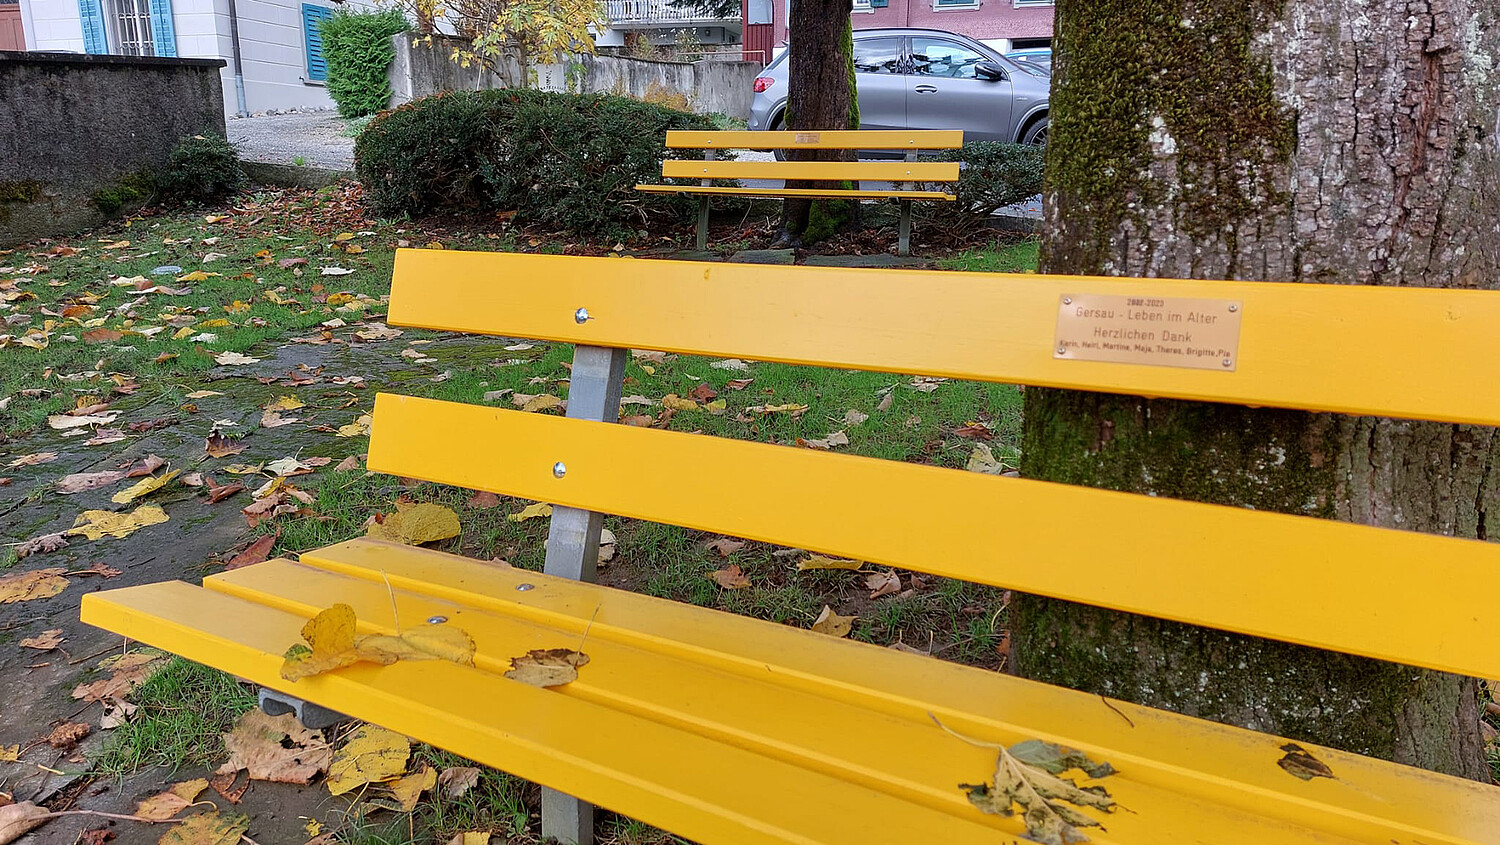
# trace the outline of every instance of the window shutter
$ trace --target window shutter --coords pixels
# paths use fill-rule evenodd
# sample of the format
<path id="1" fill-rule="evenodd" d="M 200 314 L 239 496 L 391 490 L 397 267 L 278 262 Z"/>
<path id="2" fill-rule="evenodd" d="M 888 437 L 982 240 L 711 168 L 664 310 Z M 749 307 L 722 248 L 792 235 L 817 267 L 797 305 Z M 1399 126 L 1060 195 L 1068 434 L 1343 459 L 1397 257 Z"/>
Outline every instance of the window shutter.
<path id="1" fill-rule="evenodd" d="M 101 0 L 78 0 L 80 18 L 86 54 L 102 54 L 108 52 L 101 4 Z"/>
<path id="2" fill-rule="evenodd" d="M 177 56 L 175 33 L 170 0 L 149 0 L 154 50 L 155 56 L 173 57 Z"/>
<path id="3" fill-rule="evenodd" d="M 321 35 L 319 27 L 321 21 L 331 16 L 331 10 L 324 7 L 304 4 L 302 10 L 308 77 L 311 81 L 327 81 L 327 66 L 323 55 Z"/>

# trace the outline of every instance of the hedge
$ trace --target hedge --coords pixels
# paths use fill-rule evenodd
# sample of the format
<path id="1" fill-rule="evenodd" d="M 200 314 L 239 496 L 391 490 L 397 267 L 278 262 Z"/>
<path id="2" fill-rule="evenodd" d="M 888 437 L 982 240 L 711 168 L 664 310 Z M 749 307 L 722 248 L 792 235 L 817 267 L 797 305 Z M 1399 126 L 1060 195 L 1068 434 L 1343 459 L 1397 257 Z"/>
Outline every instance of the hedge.
<path id="1" fill-rule="evenodd" d="M 320 23 L 323 53 L 327 66 L 327 91 L 337 105 L 340 115 L 348 119 L 372 114 L 387 107 L 391 93 L 388 82 L 388 70 L 394 58 L 391 36 L 407 30 L 409 25 L 400 11 L 354 12 L 338 10 Z"/>
<path id="2" fill-rule="evenodd" d="M 688 213 L 696 204 L 672 195 L 646 194 L 633 189 L 638 182 L 660 182 L 667 130 L 714 128 L 707 118 L 621 97 L 598 94 L 573 94 L 506 89 L 447 93 L 414 101 L 374 119 L 355 143 L 356 171 L 376 211 L 386 216 L 514 211 L 518 223 L 537 223 L 585 234 L 612 233 Z"/>
<path id="3" fill-rule="evenodd" d="M 1045 147 L 988 141 L 967 142 L 959 149 L 951 150 L 932 156 L 931 160 L 961 162 L 960 178 L 956 186 L 928 185 L 929 189 L 939 190 L 951 187 L 957 196 L 954 202 L 917 203 L 921 222 L 951 235 L 962 235 L 984 225 L 987 219 L 999 209 L 1025 201 L 1041 192 L 1043 184 L 1043 163 Z"/>

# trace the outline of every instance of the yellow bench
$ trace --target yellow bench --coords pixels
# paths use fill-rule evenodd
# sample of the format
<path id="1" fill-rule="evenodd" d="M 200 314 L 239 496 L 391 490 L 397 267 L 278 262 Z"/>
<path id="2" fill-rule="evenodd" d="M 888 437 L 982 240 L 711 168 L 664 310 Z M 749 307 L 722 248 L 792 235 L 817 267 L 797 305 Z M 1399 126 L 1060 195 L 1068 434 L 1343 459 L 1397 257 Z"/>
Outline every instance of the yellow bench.
<path id="1" fill-rule="evenodd" d="M 983 814 L 960 786 L 994 780 L 998 746 L 1039 739 L 1078 749 L 1118 770 L 1096 781 L 1122 809 L 1076 809 L 1104 826 L 1083 829 L 1094 843 L 1256 845 L 1500 844 L 1500 788 L 1302 743 L 1333 775 L 1303 780 L 1283 769 L 1287 740 L 929 658 L 591 584 L 601 513 L 664 522 L 1445 671 L 1500 678 L 1500 602 L 1480 589 L 1500 567 L 1495 544 L 616 424 L 622 371 L 631 348 L 1180 398 L 1500 425 L 1500 391 L 1475 388 L 1466 372 L 1500 352 L 1500 295 L 1491 292 L 867 270 L 409 250 L 397 256 L 389 322 L 400 325 L 577 344 L 566 418 L 385 394 L 376 400 L 369 464 L 378 471 L 554 503 L 545 574 L 365 538 L 209 577 L 200 588 L 176 581 L 89 594 L 83 620 L 544 784 L 543 833 L 567 841 L 590 842 L 595 803 L 705 844 L 1012 843 L 1024 830 L 1023 817 Z M 310 617 L 340 601 L 355 607 L 362 632 L 395 633 L 393 610 L 408 627 L 435 618 L 463 628 L 478 642 L 474 667 L 439 661 L 355 666 L 290 683 L 280 677 L 283 654 Z M 1106 311 L 1104 296 L 1158 301 L 1224 316 L 1213 357 L 1188 367 L 1109 362 L 1077 341 L 1078 302 Z M 546 690 L 503 677 L 511 658 L 542 648 L 580 649 L 592 658 L 574 682 Z M 951 528 L 985 524 L 1006 513 L 1007 550 L 997 557 L 986 534 Z M 1288 583 L 1308 595 L 1339 594 L 1313 614 L 1285 597 Z M 1088 514 L 1089 531 L 1054 531 L 1057 514 Z"/>
<path id="2" fill-rule="evenodd" d="M 958 149 L 963 144 L 962 130 L 862 130 L 807 132 L 700 131 L 679 130 L 667 132 L 666 145 L 668 149 L 703 149 L 703 160 L 664 160 L 663 178 L 701 179 L 701 185 L 663 184 L 638 184 L 636 190 L 659 193 L 680 193 L 700 196 L 696 249 L 703 250 L 707 245 L 709 199 L 712 195 L 793 198 L 898 199 L 900 203 L 899 255 L 909 255 L 912 200 L 953 201 L 953 193 L 916 189 L 911 183 L 957 183 L 959 176 L 958 162 L 919 162 L 916 157 L 921 150 Z M 796 161 L 745 162 L 716 159 L 720 150 L 866 150 L 904 153 L 905 161 L 862 161 L 852 162 Z M 731 179 L 848 182 L 872 181 L 893 183 L 887 190 L 834 187 L 803 188 L 739 187 L 713 186 L 713 180 Z"/>

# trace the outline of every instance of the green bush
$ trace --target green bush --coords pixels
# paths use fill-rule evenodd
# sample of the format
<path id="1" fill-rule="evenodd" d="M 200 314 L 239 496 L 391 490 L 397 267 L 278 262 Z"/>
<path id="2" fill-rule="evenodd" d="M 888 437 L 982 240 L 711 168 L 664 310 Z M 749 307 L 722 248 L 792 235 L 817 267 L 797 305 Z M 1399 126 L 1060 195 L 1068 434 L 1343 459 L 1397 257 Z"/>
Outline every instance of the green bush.
<path id="1" fill-rule="evenodd" d="M 954 188 L 956 199 L 951 202 L 916 203 L 921 221 L 950 235 L 963 235 L 983 226 L 986 219 L 998 210 L 1030 199 L 1042 191 L 1044 147 L 987 141 L 965 143 L 960 149 L 945 151 L 929 158 L 936 161 L 959 161 L 961 165 L 959 181 Z M 948 186 L 929 183 L 928 189 L 941 190 Z"/>
<path id="2" fill-rule="evenodd" d="M 394 57 L 391 36 L 407 30 L 408 24 L 401 12 L 395 9 L 377 12 L 351 12 L 340 10 L 320 23 L 323 51 L 327 67 L 327 91 L 337 105 L 340 115 L 347 118 L 361 117 L 385 109 L 391 95 L 387 74 Z"/>
<path id="3" fill-rule="evenodd" d="M 161 198 L 172 201 L 207 202 L 219 199 L 240 189 L 246 182 L 236 147 L 223 136 L 213 135 L 196 135 L 184 139 L 172 150 L 162 170 L 155 175 L 155 187 Z"/>
<path id="4" fill-rule="evenodd" d="M 514 211 L 518 222 L 542 224 L 585 234 L 613 233 L 665 217 L 680 216 L 696 204 L 673 195 L 647 194 L 633 189 L 638 182 L 660 182 L 667 130 L 713 128 L 706 118 L 617 96 L 593 94 L 580 95 L 508 89 L 444 94 L 409 103 L 372 121 L 356 142 L 356 170 L 376 210 L 383 215 L 421 215 L 435 212 Z"/>

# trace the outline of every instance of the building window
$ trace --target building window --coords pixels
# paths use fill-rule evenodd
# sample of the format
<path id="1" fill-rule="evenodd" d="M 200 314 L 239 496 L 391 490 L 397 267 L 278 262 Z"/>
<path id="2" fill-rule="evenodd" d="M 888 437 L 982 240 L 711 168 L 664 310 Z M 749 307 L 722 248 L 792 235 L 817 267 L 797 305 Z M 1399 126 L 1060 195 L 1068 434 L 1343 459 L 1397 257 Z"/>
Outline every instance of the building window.
<path id="1" fill-rule="evenodd" d="M 960 9 L 969 10 L 978 9 L 980 6 L 980 0 L 933 0 L 933 7 L 935 11 Z"/>
<path id="2" fill-rule="evenodd" d="M 105 0 L 107 38 L 116 48 L 113 53 L 136 56 L 156 56 L 153 36 L 151 12 L 149 0 Z"/>
<path id="3" fill-rule="evenodd" d="M 1055 0 L 1013 0 L 1013 4 L 1015 8 L 1020 8 L 1036 6 L 1051 6 L 1055 5 Z"/>
<path id="4" fill-rule="evenodd" d="M 331 16 L 332 11 L 325 7 L 303 4 L 302 9 L 302 17 L 304 33 L 308 81 L 326 82 L 327 74 L 327 67 L 322 48 L 321 34 L 319 26 L 322 21 Z"/>

